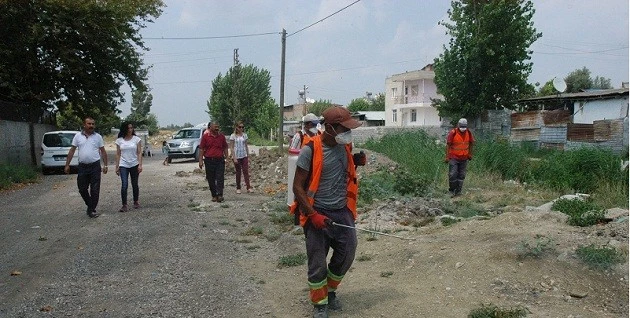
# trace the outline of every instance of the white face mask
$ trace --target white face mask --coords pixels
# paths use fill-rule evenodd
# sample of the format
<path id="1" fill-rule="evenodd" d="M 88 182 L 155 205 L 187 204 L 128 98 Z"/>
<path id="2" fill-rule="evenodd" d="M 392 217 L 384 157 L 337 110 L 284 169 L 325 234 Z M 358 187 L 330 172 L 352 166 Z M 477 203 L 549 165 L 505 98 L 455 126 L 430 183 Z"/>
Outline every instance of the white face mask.
<path id="1" fill-rule="evenodd" d="M 347 131 L 342 133 L 337 134 L 335 137 L 335 141 L 339 144 L 343 144 L 343 145 L 352 143 L 353 138 L 352 135 L 352 131 L 350 130 Z"/>
<path id="2" fill-rule="evenodd" d="M 464 132 L 468 129 L 466 128 L 461 128 L 460 126 L 459 130 L 462 132 Z"/>
<path id="3" fill-rule="evenodd" d="M 319 132 L 318 131 L 316 127 L 313 127 L 307 130 L 312 134 L 315 135 Z"/>

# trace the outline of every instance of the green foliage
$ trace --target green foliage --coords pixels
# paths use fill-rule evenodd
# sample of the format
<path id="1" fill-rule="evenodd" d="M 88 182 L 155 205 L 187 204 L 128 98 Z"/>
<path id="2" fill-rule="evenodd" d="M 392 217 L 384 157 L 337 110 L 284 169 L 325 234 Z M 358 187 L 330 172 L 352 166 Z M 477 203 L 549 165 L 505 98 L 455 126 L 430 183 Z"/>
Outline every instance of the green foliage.
<path id="1" fill-rule="evenodd" d="M 460 219 L 452 217 L 443 217 L 439 219 L 441 220 L 440 221 L 443 226 L 449 226 L 456 223 L 460 222 Z"/>
<path id="2" fill-rule="evenodd" d="M 540 97 L 541 96 L 546 96 L 555 95 L 559 93 L 555 88 L 553 84 L 553 79 L 548 81 L 538 90 L 538 91 L 536 95 Z"/>
<path id="3" fill-rule="evenodd" d="M 532 70 L 531 55 L 529 48 L 543 34 L 537 33 L 533 25 L 534 8 L 531 1 L 486 1 L 482 2 L 454 0 L 448 13 L 450 21 L 442 21 L 438 24 L 445 26 L 451 38 L 443 53 L 434 61 L 435 81 L 439 92 L 444 96 L 444 100 L 433 100 L 441 117 L 456 118 L 464 117 L 475 118 L 482 114 L 485 109 L 500 109 L 504 107 L 514 109 L 516 100 L 533 93 L 533 87 L 527 84 L 527 79 Z"/>
<path id="4" fill-rule="evenodd" d="M 288 209 L 286 205 L 285 205 L 283 211 L 275 211 L 270 213 L 270 221 L 275 224 L 280 225 L 292 225 L 294 220 L 294 216 L 290 214 Z"/>
<path id="5" fill-rule="evenodd" d="M 518 255 L 521 257 L 526 257 L 539 258 L 546 254 L 555 250 L 553 240 L 542 235 L 537 235 L 533 239 L 533 241 L 525 240 L 521 241 L 518 247 Z"/>
<path id="6" fill-rule="evenodd" d="M 25 165 L 0 164 L 0 189 L 6 189 L 10 187 L 15 184 L 20 183 L 33 182 L 38 179 L 38 174 L 36 170 L 29 166 Z"/>
<path id="7" fill-rule="evenodd" d="M 513 146 L 506 140 L 482 140 L 480 137 L 474 147 L 474 157 L 470 164 L 470 169 L 499 173 L 503 179 L 510 179 L 526 181 L 530 180 L 530 168 L 537 163 L 528 159 L 534 155 L 534 150 L 525 146 Z"/>
<path id="8" fill-rule="evenodd" d="M 74 114 L 80 118 L 91 116 L 103 127 L 111 127 L 106 117 L 118 116 L 117 106 L 124 100 L 120 87 L 126 84 L 133 88 L 143 87 L 146 74 L 139 50 L 146 50 L 140 32 L 149 22 L 161 15 L 162 0 L 112 1 L 95 1 L 83 0 L 70 2 L 61 0 L 27 1 L 0 1 L 0 39 L 0 84 L 0 95 L 6 99 L 19 102 L 21 109 L 16 109 L 27 120 L 35 120 L 46 110 L 58 110 L 62 113 L 67 106 L 72 105 Z"/>
<path id="9" fill-rule="evenodd" d="M 315 101 L 308 109 L 309 112 L 314 114 L 317 116 L 321 116 L 322 112 L 326 109 L 334 105 L 332 103 L 330 100 L 325 100 L 322 99 Z"/>
<path id="10" fill-rule="evenodd" d="M 126 117 L 125 121 L 130 122 L 136 127 L 140 129 L 147 129 L 150 135 L 156 135 L 159 131 L 159 126 L 155 114 L 150 113 L 153 97 L 147 88 L 140 88 L 132 91 L 131 113 Z"/>
<path id="11" fill-rule="evenodd" d="M 242 235 L 249 236 L 257 236 L 262 235 L 264 231 L 263 231 L 262 227 L 251 227 L 242 233 Z"/>
<path id="12" fill-rule="evenodd" d="M 367 99 L 363 98 L 352 99 L 351 101 L 347 106 L 347 107 L 350 112 L 367 111 L 370 109 L 371 103 Z"/>
<path id="13" fill-rule="evenodd" d="M 371 106 L 370 111 L 385 111 L 385 95 L 384 93 L 381 93 L 377 94 L 373 101 Z"/>
<path id="14" fill-rule="evenodd" d="M 280 257 L 278 265 L 278 267 L 282 268 L 283 267 L 289 267 L 298 266 L 302 265 L 306 263 L 307 258 L 306 254 L 302 253 L 298 254 L 297 254 L 285 256 Z"/>
<path id="15" fill-rule="evenodd" d="M 605 210 L 589 200 L 573 199 L 557 199 L 552 206 L 552 210 L 559 211 L 569 216 L 568 224 L 576 226 L 584 227 L 598 224 L 602 221 L 605 215 Z"/>
<path id="16" fill-rule="evenodd" d="M 591 78 L 591 73 L 589 69 L 585 67 L 581 69 L 577 69 L 570 73 L 565 79 L 567 86 L 566 93 L 575 93 L 580 92 L 587 89 L 608 89 L 612 88 L 611 81 L 612 80 L 597 76 L 595 79 Z"/>
<path id="17" fill-rule="evenodd" d="M 395 181 L 387 171 L 381 171 L 362 177 L 360 181 L 359 192 L 358 196 L 359 204 L 370 204 L 376 199 L 383 199 L 395 195 L 394 184 Z"/>
<path id="18" fill-rule="evenodd" d="M 370 261 L 372 259 L 372 255 L 366 254 L 362 254 L 360 255 L 355 259 L 360 262 L 366 261 Z"/>
<path id="19" fill-rule="evenodd" d="M 403 195 L 421 196 L 425 195 L 428 191 L 432 181 L 426 174 L 416 174 L 405 171 L 407 169 L 397 169 L 394 174 L 394 190 Z"/>
<path id="20" fill-rule="evenodd" d="M 469 318 L 517 318 L 526 317 L 529 312 L 525 307 L 519 306 L 512 308 L 502 308 L 497 306 L 493 304 L 482 304 L 480 308 L 473 309 L 467 316 Z"/>
<path id="21" fill-rule="evenodd" d="M 590 266 L 594 268 L 607 269 L 611 267 L 615 264 L 622 263 L 625 261 L 625 257 L 619 252 L 614 248 L 609 246 L 601 247 L 597 247 L 592 244 L 588 246 L 580 246 L 576 251 L 577 257 Z"/>
<path id="22" fill-rule="evenodd" d="M 269 138 L 272 130 L 276 128 L 278 120 L 277 108 L 270 92 L 270 71 L 250 65 L 242 66 L 238 64 L 229 69 L 225 75 L 218 74 L 212 83 L 212 93 L 207 103 L 209 116 L 218 122 L 226 134 L 232 134 L 235 123 L 242 121 L 247 129 L 248 135 L 254 132 L 264 138 Z"/>
<path id="23" fill-rule="evenodd" d="M 393 275 L 395 273 L 391 271 L 385 271 L 380 273 L 380 277 L 388 278 L 389 277 Z"/>

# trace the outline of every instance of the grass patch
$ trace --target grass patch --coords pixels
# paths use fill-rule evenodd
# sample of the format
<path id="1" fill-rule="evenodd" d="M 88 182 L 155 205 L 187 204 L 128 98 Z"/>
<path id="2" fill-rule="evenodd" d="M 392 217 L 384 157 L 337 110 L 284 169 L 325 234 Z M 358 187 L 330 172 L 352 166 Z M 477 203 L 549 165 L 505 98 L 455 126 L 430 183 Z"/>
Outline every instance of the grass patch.
<path id="1" fill-rule="evenodd" d="M 288 209 L 283 210 L 285 211 L 279 212 L 272 212 L 269 214 L 270 220 L 273 223 L 277 225 L 293 225 L 294 220 L 294 216 L 290 214 L 289 215 Z"/>
<path id="2" fill-rule="evenodd" d="M 246 244 L 254 242 L 250 239 L 244 239 L 240 238 L 242 239 L 236 239 L 235 242 L 237 243 L 241 243 Z"/>
<path id="3" fill-rule="evenodd" d="M 600 223 L 604 218 L 605 214 L 605 210 L 594 203 L 590 200 L 572 199 L 558 199 L 553 203 L 552 208 L 553 210 L 561 212 L 569 216 L 567 223 L 571 225 L 583 227 L 594 225 Z"/>
<path id="4" fill-rule="evenodd" d="M 257 236 L 262 235 L 264 231 L 263 231 L 262 227 L 251 227 L 242 233 L 242 235 L 247 236 Z"/>
<path id="5" fill-rule="evenodd" d="M 247 246 L 246 249 L 251 251 L 261 248 L 261 246 L 259 245 L 250 245 L 252 246 Z"/>
<path id="6" fill-rule="evenodd" d="M 450 217 L 442 217 L 441 219 L 440 217 L 441 224 L 444 226 L 449 226 L 454 224 L 460 222 L 460 220 L 456 218 Z"/>
<path id="7" fill-rule="evenodd" d="M 525 307 L 519 306 L 512 308 L 505 308 L 499 307 L 493 304 L 482 304 L 480 308 L 473 309 L 467 316 L 469 318 L 517 318 L 526 317 L 529 312 Z"/>
<path id="8" fill-rule="evenodd" d="M 518 246 L 517 250 L 520 257 L 526 257 L 539 258 L 546 254 L 555 250 L 553 240 L 542 235 L 536 235 L 532 241 L 526 240 L 521 241 Z"/>
<path id="9" fill-rule="evenodd" d="M 35 169 L 30 166 L 24 165 L 0 164 L 0 189 L 5 189 L 9 188 L 15 184 L 22 183 L 26 183 L 33 182 L 37 181 L 38 177 L 38 173 Z"/>
<path id="10" fill-rule="evenodd" d="M 616 264 L 624 262 L 625 260 L 624 256 L 614 248 L 609 246 L 601 247 L 597 247 L 593 245 L 587 246 L 580 246 L 576 251 L 578 258 L 590 266 L 590 267 L 602 269 L 607 269 L 611 267 Z"/>
<path id="11" fill-rule="evenodd" d="M 304 265 L 306 262 L 307 258 L 306 254 L 302 253 L 298 254 L 291 255 L 285 256 L 283 256 L 279 258 L 278 267 L 290 267 Z"/>
<path id="12" fill-rule="evenodd" d="M 367 254 L 363 254 L 359 256 L 355 259 L 360 262 L 366 261 L 368 261 L 372 260 L 372 255 Z"/>
<path id="13" fill-rule="evenodd" d="M 189 208 L 195 208 L 201 205 L 201 203 L 192 201 L 188 203 L 187 206 Z"/>
<path id="14" fill-rule="evenodd" d="M 279 232 L 275 231 L 271 231 L 267 233 L 264 236 L 269 242 L 273 242 L 278 240 L 281 236 L 282 234 Z"/>
<path id="15" fill-rule="evenodd" d="M 385 271 L 380 273 L 380 277 L 384 277 L 387 278 L 393 275 L 395 273 L 392 271 Z"/>

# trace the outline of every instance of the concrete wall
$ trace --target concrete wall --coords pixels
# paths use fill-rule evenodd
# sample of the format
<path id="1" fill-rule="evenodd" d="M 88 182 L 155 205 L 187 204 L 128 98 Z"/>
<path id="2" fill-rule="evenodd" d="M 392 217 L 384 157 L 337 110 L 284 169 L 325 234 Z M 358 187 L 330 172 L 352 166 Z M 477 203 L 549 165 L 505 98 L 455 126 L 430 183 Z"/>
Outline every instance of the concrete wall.
<path id="1" fill-rule="evenodd" d="M 5 164 L 17 164 L 32 165 L 29 138 L 29 123 L 0 120 L 0 163 Z M 34 137 L 36 160 L 36 165 L 39 165 L 41 154 L 41 145 L 43 133 L 56 130 L 56 126 L 40 124 L 34 124 Z"/>
<path id="2" fill-rule="evenodd" d="M 364 143 L 371 138 L 377 140 L 378 140 L 386 134 L 391 133 L 422 130 L 426 131 L 429 135 L 434 136 L 439 140 L 443 139 L 445 135 L 443 130 L 440 126 L 408 127 L 395 127 L 379 126 L 377 127 L 360 127 L 352 131 L 353 138 L 355 145 L 360 145 Z"/>

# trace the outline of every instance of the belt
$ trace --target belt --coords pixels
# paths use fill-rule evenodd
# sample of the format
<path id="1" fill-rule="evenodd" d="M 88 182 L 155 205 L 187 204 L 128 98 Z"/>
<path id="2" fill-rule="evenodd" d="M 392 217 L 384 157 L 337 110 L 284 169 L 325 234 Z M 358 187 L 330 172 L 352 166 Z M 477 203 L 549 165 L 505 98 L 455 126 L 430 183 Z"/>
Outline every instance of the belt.
<path id="1" fill-rule="evenodd" d="M 205 157 L 205 159 L 212 161 L 224 160 L 224 157 Z"/>
<path id="2" fill-rule="evenodd" d="M 97 164 L 99 164 L 100 167 L 100 160 L 90 163 L 85 163 L 79 162 L 79 166 L 89 166 Z"/>

